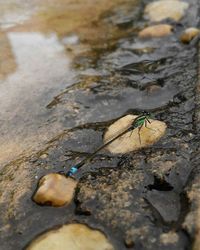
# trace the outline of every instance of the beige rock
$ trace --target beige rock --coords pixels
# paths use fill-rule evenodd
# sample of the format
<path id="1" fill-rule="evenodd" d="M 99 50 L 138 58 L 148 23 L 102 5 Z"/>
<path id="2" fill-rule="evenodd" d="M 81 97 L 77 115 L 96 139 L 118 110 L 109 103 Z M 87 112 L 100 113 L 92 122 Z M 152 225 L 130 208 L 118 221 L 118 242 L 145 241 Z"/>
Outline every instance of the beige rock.
<path id="1" fill-rule="evenodd" d="M 144 11 L 145 15 L 152 21 L 159 21 L 163 20 L 167 18 L 170 18 L 176 21 L 179 21 L 184 15 L 185 11 L 189 6 L 189 4 L 185 2 L 176 0 L 164 0 L 166 1 L 161 0 L 159 1 L 155 1 L 147 5 Z"/>
<path id="2" fill-rule="evenodd" d="M 156 37 L 161 37 L 169 35 L 172 33 L 173 27 L 171 25 L 165 24 L 159 24 L 157 25 L 151 26 L 146 28 L 139 32 L 138 36 L 141 38 Z"/>
<path id="3" fill-rule="evenodd" d="M 150 119 L 150 123 L 147 124 L 147 127 L 143 126 L 142 127 L 139 132 L 138 128 L 135 129 L 125 134 L 114 141 L 110 144 L 108 145 L 106 149 L 110 151 L 112 153 L 125 153 L 137 150 L 141 148 L 143 148 L 153 144 L 159 140 L 165 133 L 166 127 L 167 127 L 165 123 L 157 120 L 154 120 Z M 109 127 L 104 136 L 104 143 L 114 137 L 129 127 L 133 121 L 137 116 L 133 115 L 128 115 L 124 117 L 123 117 L 115 122 Z"/>
<path id="4" fill-rule="evenodd" d="M 173 244 L 177 243 L 179 239 L 179 237 L 176 232 L 170 231 L 169 232 L 161 234 L 160 239 L 160 240 L 164 245 Z"/>
<path id="5" fill-rule="evenodd" d="M 36 203 L 45 205 L 58 206 L 62 206 L 66 204 L 69 204 L 73 198 L 75 189 L 77 185 L 77 181 L 69 177 L 67 178 L 63 175 L 54 173 L 50 173 L 50 174 L 44 176 L 40 179 L 37 190 L 33 197 L 33 199 Z"/>
<path id="6" fill-rule="evenodd" d="M 43 234 L 34 240 L 25 250 L 114 250 L 113 246 L 110 243 L 103 233 L 97 230 L 91 229 L 85 225 L 81 224 L 69 224 Z"/>
<path id="7" fill-rule="evenodd" d="M 191 28 L 187 28 L 182 34 L 180 38 L 181 42 L 186 43 L 188 43 L 194 38 L 198 35 L 200 34 L 200 30 L 198 28 L 190 27 Z"/>

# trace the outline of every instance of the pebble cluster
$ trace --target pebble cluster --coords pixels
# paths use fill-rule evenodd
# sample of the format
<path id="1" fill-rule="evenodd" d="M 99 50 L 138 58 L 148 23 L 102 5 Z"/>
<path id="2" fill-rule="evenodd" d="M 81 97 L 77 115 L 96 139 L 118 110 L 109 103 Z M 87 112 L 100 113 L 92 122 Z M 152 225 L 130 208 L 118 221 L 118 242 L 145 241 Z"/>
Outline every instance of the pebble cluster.
<path id="1" fill-rule="evenodd" d="M 166 23 L 162 23 L 166 20 L 172 20 L 177 22 L 181 20 L 184 16 L 185 13 L 189 7 L 189 3 L 177 0 L 169 0 L 161 1 L 163 0 L 159 1 L 155 1 L 149 4 L 145 7 L 144 13 L 146 18 L 151 22 L 155 23 L 154 25 L 150 25 L 139 32 L 138 36 L 143 39 L 146 38 L 155 38 L 167 36 L 173 34 L 173 26 Z M 180 37 L 180 41 L 187 44 L 197 36 L 199 35 L 200 31 L 198 28 L 194 27 L 188 27 L 183 31 Z"/>

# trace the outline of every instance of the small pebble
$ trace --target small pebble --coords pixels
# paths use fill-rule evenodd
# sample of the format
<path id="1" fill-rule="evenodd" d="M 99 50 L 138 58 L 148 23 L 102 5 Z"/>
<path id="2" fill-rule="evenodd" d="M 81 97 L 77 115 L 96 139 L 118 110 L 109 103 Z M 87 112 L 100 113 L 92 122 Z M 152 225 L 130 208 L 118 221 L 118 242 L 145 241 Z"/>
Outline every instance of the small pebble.
<path id="1" fill-rule="evenodd" d="M 146 38 L 161 37 L 169 35 L 172 33 L 173 27 L 171 25 L 165 24 L 159 24 L 157 25 L 150 26 L 146 28 L 145 28 L 141 31 L 139 32 L 138 36 L 141 38 Z"/>
<path id="2" fill-rule="evenodd" d="M 51 173 L 47 175 L 46 175 L 41 178 L 39 182 L 38 187 L 33 197 L 33 199 L 36 203 L 44 205 L 57 206 L 61 206 L 70 204 L 74 196 L 75 189 L 77 185 L 77 181 L 69 177 L 67 178 L 63 175 L 55 173 Z"/>
<path id="3" fill-rule="evenodd" d="M 40 158 L 42 159 L 46 159 L 48 156 L 49 155 L 45 153 L 41 155 Z"/>
<path id="4" fill-rule="evenodd" d="M 128 201 L 124 203 L 124 207 L 129 207 L 132 203 L 129 201 Z"/>
<path id="5" fill-rule="evenodd" d="M 200 30 L 196 28 L 190 27 L 192 28 L 187 28 L 182 34 L 180 37 L 181 42 L 184 43 L 190 43 L 190 41 L 194 39 L 196 36 L 200 34 Z"/>
<path id="6" fill-rule="evenodd" d="M 164 245 L 175 244 L 178 242 L 179 238 L 179 237 L 176 232 L 170 231 L 169 232 L 161 234 L 160 239 L 160 240 Z"/>

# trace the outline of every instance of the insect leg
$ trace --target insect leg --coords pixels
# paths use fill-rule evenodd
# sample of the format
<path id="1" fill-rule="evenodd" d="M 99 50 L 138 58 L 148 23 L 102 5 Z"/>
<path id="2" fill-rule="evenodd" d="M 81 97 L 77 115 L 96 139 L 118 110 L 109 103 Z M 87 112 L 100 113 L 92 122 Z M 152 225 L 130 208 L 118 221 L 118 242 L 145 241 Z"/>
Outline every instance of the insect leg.
<path id="1" fill-rule="evenodd" d="M 143 125 L 142 124 L 139 128 L 138 126 L 138 133 L 140 145 L 141 145 L 141 140 L 140 131 Z"/>
<path id="2" fill-rule="evenodd" d="M 146 128 L 155 132 L 157 130 L 147 127 L 147 121 L 151 123 L 146 117 L 145 122 L 145 126 Z"/>
<path id="3" fill-rule="evenodd" d="M 129 137 L 131 137 L 134 129 L 134 126 L 131 131 L 129 132 L 131 132 Z"/>
<path id="4" fill-rule="evenodd" d="M 151 122 L 146 116 L 146 119 L 144 120 L 147 120 L 151 125 Z"/>
<path id="5" fill-rule="evenodd" d="M 144 124 L 145 122 L 145 126 L 147 129 L 147 121 L 145 117 Z"/>

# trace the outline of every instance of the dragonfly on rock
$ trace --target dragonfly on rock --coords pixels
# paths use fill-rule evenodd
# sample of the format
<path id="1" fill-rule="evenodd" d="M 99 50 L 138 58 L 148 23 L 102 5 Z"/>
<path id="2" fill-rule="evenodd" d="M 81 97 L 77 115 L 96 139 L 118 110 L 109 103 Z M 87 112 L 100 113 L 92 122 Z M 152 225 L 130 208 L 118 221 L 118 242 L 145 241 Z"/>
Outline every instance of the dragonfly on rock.
<path id="1" fill-rule="evenodd" d="M 66 174 L 66 176 L 73 176 L 83 165 L 89 161 L 101 150 L 107 146 L 120 137 L 129 132 L 134 130 L 134 129 L 138 128 L 138 131 L 140 143 L 141 143 L 140 135 L 140 131 L 143 126 L 147 127 L 147 123 L 151 123 L 149 119 L 150 119 L 150 113 L 146 111 L 143 111 L 141 114 L 134 119 L 130 126 L 120 133 L 114 137 L 109 140 L 104 144 L 95 150 L 94 152 L 84 159 L 77 164 L 71 167 L 71 168 Z"/>

